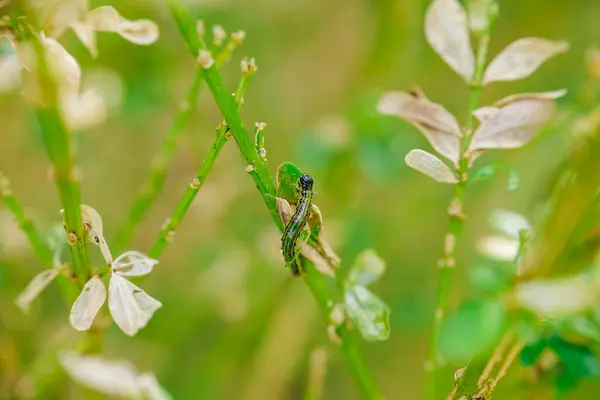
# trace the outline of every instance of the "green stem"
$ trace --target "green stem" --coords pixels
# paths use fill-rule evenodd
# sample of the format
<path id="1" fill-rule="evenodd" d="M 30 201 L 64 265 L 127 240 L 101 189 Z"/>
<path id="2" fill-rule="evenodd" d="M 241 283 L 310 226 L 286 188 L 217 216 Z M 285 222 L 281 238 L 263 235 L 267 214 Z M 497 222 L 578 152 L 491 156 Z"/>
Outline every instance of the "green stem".
<path id="1" fill-rule="evenodd" d="M 47 268 L 53 268 L 53 254 L 49 246 L 44 240 L 34 225 L 32 220 L 25 213 L 24 209 L 13 195 L 8 178 L 0 170 L 0 194 L 8 208 L 15 217 L 21 229 L 26 235 L 37 256 Z"/>
<path id="2" fill-rule="evenodd" d="M 160 257 L 191 205 L 200 188 L 204 182 L 213 165 L 225 144 L 228 140 L 228 126 L 223 122 L 217 129 L 216 136 L 214 141 L 207 155 L 201 165 L 195 177 L 189 185 L 177 206 L 171 216 L 162 227 L 156 241 L 149 252 L 149 256 L 156 259 Z M 251 77 L 249 74 L 243 74 L 238 87 L 235 93 L 234 98 L 239 108 Z"/>
<path id="3" fill-rule="evenodd" d="M 153 160 L 151 170 L 138 196 L 134 201 L 127 216 L 117 231 L 113 246 L 119 253 L 129 243 L 136 229 L 147 214 L 162 190 L 166 179 L 168 166 L 175 153 L 180 136 L 189 122 L 191 116 L 196 107 L 204 79 L 202 70 L 198 68 L 195 75 L 194 81 L 179 109 L 178 113 Z M 239 43 L 230 38 L 227 45 L 222 48 L 217 56 L 217 66 L 228 60 L 232 52 Z"/>
<path id="4" fill-rule="evenodd" d="M 487 33 L 480 37 L 476 60 L 476 67 L 472 82 L 469 87 L 469 98 L 466 128 L 461 142 L 461 146 L 458 172 L 460 177 L 459 181 L 455 186 L 455 193 L 448 209 L 449 221 L 448 229 L 445 235 L 443 256 L 439 263 L 440 271 L 437 283 L 436 296 L 436 302 L 429 355 L 426 365 L 427 376 L 425 398 L 429 400 L 438 400 L 437 389 L 437 378 L 440 367 L 439 351 L 438 346 L 443 319 L 447 311 L 452 286 L 455 264 L 455 255 L 456 243 L 462 234 L 464 222 L 463 207 L 464 192 L 468 184 L 468 178 L 469 162 L 466 153 L 470 144 L 474 128 L 474 118 L 473 113 L 479 106 L 479 101 L 482 88 L 481 84 L 484 71 L 489 40 L 489 34 Z"/>
<path id="5" fill-rule="evenodd" d="M 273 220 L 280 230 L 283 231 L 283 225 L 276 206 L 276 185 L 269 172 L 266 164 L 260 157 L 255 148 L 253 141 L 244 127 L 234 100 L 227 90 L 215 66 L 207 64 L 203 70 L 205 80 L 227 124 L 246 163 L 252 177 L 270 213 Z M 381 398 L 368 369 L 367 369 L 352 335 L 348 333 L 347 328 L 342 326 L 339 330 L 342 353 L 361 391 L 366 398 L 373 399 Z M 169 8 L 174 19 L 191 52 L 196 56 L 202 51 L 208 51 L 207 46 L 197 34 L 194 22 L 181 0 L 169 0 Z M 332 299 L 323 277 L 307 263 L 308 267 L 305 276 L 305 280 L 323 312 L 329 317 L 331 299 Z"/>
<path id="6" fill-rule="evenodd" d="M 33 41 L 38 59 L 38 70 L 39 81 L 42 92 L 42 101 L 36 110 L 36 116 L 45 147 L 48 155 L 53 164 L 54 180 L 58 190 L 60 200 L 64 210 L 64 220 L 67 237 L 72 257 L 73 272 L 82 287 L 89 278 L 89 256 L 87 246 L 87 234 L 84 228 L 80 207 L 81 203 L 80 188 L 75 169 L 74 151 L 70 135 L 57 109 L 58 95 L 56 85 L 50 74 L 45 56 L 44 46 L 40 38 L 36 36 Z"/>

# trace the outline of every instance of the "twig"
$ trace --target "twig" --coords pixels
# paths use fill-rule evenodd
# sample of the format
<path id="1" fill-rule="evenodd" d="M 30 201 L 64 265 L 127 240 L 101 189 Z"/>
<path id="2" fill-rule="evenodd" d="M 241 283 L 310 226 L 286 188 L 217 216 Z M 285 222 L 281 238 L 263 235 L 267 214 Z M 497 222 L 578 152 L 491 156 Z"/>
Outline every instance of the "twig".
<path id="1" fill-rule="evenodd" d="M 489 39 L 489 33 L 485 33 L 480 38 L 476 59 L 476 66 L 473 81 L 469 88 L 469 101 L 466 131 L 462 138 L 458 171 L 460 179 L 455 186 L 455 193 L 448 209 L 449 221 L 449 227 L 444 239 L 444 249 L 443 256 L 439 263 L 440 271 L 437 284 L 436 304 L 429 355 L 426 365 L 427 374 L 426 385 L 426 400 L 437 400 L 437 373 L 440 367 L 438 344 L 442 322 L 447 310 L 454 275 L 456 242 L 462 233 L 464 223 L 463 206 L 464 191 L 468 183 L 468 175 L 469 163 L 465 155 L 470 143 L 474 128 L 473 113 L 478 107 L 482 87 L 481 83 L 483 75 Z"/>
<path id="2" fill-rule="evenodd" d="M 119 252 L 129 242 L 139 224 L 147 214 L 162 190 L 167 174 L 168 165 L 173 157 L 180 137 L 196 107 L 204 80 L 202 71 L 199 67 L 195 75 L 194 81 L 185 98 L 179 107 L 179 111 L 176 117 L 164 138 L 162 144 L 154 158 L 150 172 L 138 196 L 134 201 L 127 216 L 117 231 L 113 245 Z M 239 42 L 231 38 L 226 46 L 222 48 L 217 56 L 217 66 L 227 60 Z"/>
<path id="3" fill-rule="evenodd" d="M 47 153 L 53 164 L 54 180 L 58 190 L 60 200 L 64 210 L 64 221 L 67 234 L 67 241 L 69 245 L 73 261 L 73 272 L 82 287 L 89 278 L 89 256 L 87 247 L 86 232 L 83 225 L 80 207 L 81 201 L 80 188 L 75 168 L 74 151 L 70 135 L 57 109 L 57 91 L 56 84 L 49 73 L 44 46 L 40 37 L 35 35 L 33 41 L 38 59 L 38 74 L 42 97 L 42 103 L 36 108 L 36 116 Z"/>
<path id="4" fill-rule="evenodd" d="M 481 387 L 488 379 L 497 363 L 501 361 L 503 355 L 506 348 L 510 343 L 514 336 L 512 332 L 507 332 L 502 338 L 500 344 L 495 348 L 494 352 L 490 358 L 483 371 L 478 381 L 478 386 Z"/>
<path id="5" fill-rule="evenodd" d="M 217 129 L 214 141 L 207 155 L 201 165 L 195 177 L 189 185 L 169 219 L 165 223 L 161 229 L 157 239 L 149 252 L 149 256 L 153 258 L 159 258 L 165 248 L 171 239 L 188 210 L 211 169 L 218 155 L 228 140 L 229 131 L 226 123 L 221 123 Z M 243 73 L 239 86 L 234 95 L 238 109 L 241 104 L 250 79 L 252 74 Z"/>
<path id="6" fill-rule="evenodd" d="M 283 226 L 275 204 L 276 187 L 266 165 L 257 152 L 253 142 L 245 128 L 237 111 L 235 102 L 226 89 L 209 53 L 206 45 L 198 35 L 196 31 L 194 22 L 181 0 L 169 0 L 169 6 L 173 17 L 192 54 L 199 57 L 205 80 L 221 113 L 225 119 L 235 141 L 247 164 L 247 168 L 257 186 L 265 204 L 269 210 L 273 220 L 282 232 Z M 354 338 L 344 324 L 338 328 L 338 334 L 341 339 L 341 351 L 364 397 L 370 399 L 380 399 L 381 395 L 360 354 Z M 305 279 L 319 306 L 325 315 L 329 316 L 332 305 L 332 297 L 323 278 L 310 262 L 304 262 L 306 272 Z"/>

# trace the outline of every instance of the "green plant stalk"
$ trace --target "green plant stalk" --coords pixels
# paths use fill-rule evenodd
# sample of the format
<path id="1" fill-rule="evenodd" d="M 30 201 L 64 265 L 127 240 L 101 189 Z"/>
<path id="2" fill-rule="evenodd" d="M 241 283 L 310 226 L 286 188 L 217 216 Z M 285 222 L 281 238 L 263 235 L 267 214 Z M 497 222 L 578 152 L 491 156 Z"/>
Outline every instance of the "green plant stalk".
<path id="1" fill-rule="evenodd" d="M 443 256 L 439 263 L 440 271 L 437 283 L 436 302 L 429 354 L 426 366 L 427 375 L 425 396 L 426 400 L 438 400 L 437 391 L 437 378 L 440 367 L 438 344 L 443 320 L 446 313 L 451 292 L 455 265 L 455 256 L 456 242 L 462 233 L 464 224 L 463 205 L 464 192 L 468 184 L 468 178 L 469 162 L 465 155 L 470 144 L 474 128 L 473 112 L 478 108 L 482 87 L 481 83 L 486 64 L 486 59 L 489 40 L 489 33 L 485 33 L 480 38 L 476 58 L 476 65 L 473 80 L 469 87 L 469 98 L 466 128 L 461 143 L 461 147 L 458 171 L 459 181 L 455 186 L 455 193 L 448 209 L 449 225 L 444 241 L 444 247 Z"/>
<path id="2" fill-rule="evenodd" d="M 149 256 L 153 258 L 158 259 L 169 242 L 191 205 L 222 149 L 228 140 L 228 126 L 222 122 L 217 129 L 216 136 L 207 155 L 201 165 L 195 177 L 189 185 L 171 216 L 165 223 L 161 229 L 157 239 L 149 252 Z M 234 96 L 238 108 L 241 106 L 242 100 L 251 77 L 249 74 L 243 74 Z"/>
<path id="3" fill-rule="evenodd" d="M 205 80 L 229 128 L 246 163 L 252 177 L 275 223 L 282 232 L 284 228 L 276 206 L 276 186 L 268 170 L 267 166 L 256 151 L 253 141 L 244 127 L 234 100 L 228 92 L 215 66 L 213 65 L 203 69 Z M 364 396 L 369 399 L 380 399 L 381 396 L 352 336 L 345 326 L 341 326 L 338 333 L 340 337 L 342 354 L 349 367 L 356 382 Z M 169 0 L 169 8 L 174 19 L 192 54 L 196 56 L 202 51 L 208 51 L 206 44 L 201 39 L 196 32 L 194 22 L 181 0 Z M 323 278 L 309 263 L 307 263 L 305 280 L 321 309 L 329 317 L 331 296 Z"/>
<path id="4" fill-rule="evenodd" d="M 113 245 L 119 253 L 129 243 L 136 229 L 147 214 L 162 190 L 166 179 L 168 166 L 175 153 L 180 136 L 189 122 L 191 116 L 196 107 L 204 79 L 202 71 L 198 68 L 195 75 L 194 81 L 179 109 L 178 113 L 153 160 L 151 170 L 138 196 L 134 201 L 126 218 L 117 231 Z M 225 45 L 217 56 L 217 66 L 229 58 L 234 47 Z"/>
<path id="5" fill-rule="evenodd" d="M 73 272 L 82 287 L 89 278 L 89 256 L 87 246 L 87 234 L 84 228 L 80 207 L 81 203 L 80 189 L 75 170 L 74 152 L 70 135 L 57 109 L 58 95 L 56 85 L 49 72 L 45 56 L 44 47 L 39 37 L 35 36 L 33 42 L 38 59 L 38 75 L 42 98 L 42 102 L 35 111 L 39 127 L 47 153 L 53 165 L 53 177 L 58 190 L 60 200 L 64 210 L 64 222 L 67 235 L 67 239 L 72 257 Z"/>

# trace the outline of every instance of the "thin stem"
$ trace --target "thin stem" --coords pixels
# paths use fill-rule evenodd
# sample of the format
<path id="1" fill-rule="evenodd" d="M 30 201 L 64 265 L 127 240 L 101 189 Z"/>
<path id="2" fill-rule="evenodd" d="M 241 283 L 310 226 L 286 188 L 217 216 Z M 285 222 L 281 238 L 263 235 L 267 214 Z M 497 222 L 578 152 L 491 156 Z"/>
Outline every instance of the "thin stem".
<path id="1" fill-rule="evenodd" d="M 234 100 L 228 92 L 215 66 L 207 62 L 203 70 L 205 80 L 218 106 L 247 165 L 247 169 L 251 175 L 270 213 L 273 220 L 280 230 L 283 231 L 283 225 L 276 206 L 276 185 L 269 172 L 266 164 L 260 157 L 255 148 L 253 141 L 244 127 Z M 354 339 L 345 326 L 341 326 L 338 333 L 342 342 L 341 347 L 342 353 L 358 386 L 365 397 L 369 399 L 380 399 L 381 397 L 372 377 L 364 362 Z M 199 53 L 208 51 L 207 46 L 197 34 L 194 22 L 181 0 L 168 0 L 171 13 L 191 51 L 196 57 Z M 306 268 L 305 280 L 324 314 L 329 315 L 332 297 L 322 276 L 314 268 L 311 263 L 305 262 Z"/>
<path id="2" fill-rule="evenodd" d="M 81 203 L 80 189 L 75 168 L 75 160 L 71 134 L 68 131 L 57 109 L 58 95 L 56 85 L 49 72 L 48 65 L 46 61 L 44 45 L 40 37 L 36 36 L 33 41 L 38 59 L 39 81 L 42 93 L 42 103 L 36 108 L 36 116 L 45 147 L 48 155 L 53 164 L 54 180 L 58 190 L 59 196 L 64 212 L 64 220 L 67 238 L 72 257 L 73 272 L 82 287 L 89 278 L 89 256 L 87 246 L 87 234 L 84 228 L 80 207 Z"/>
<path id="3" fill-rule="evenodd" d="M 8 208 L 15 217 L 21 229 L 26 235 L 37 256 L 47 268 L 53 268 L 53 253 L 36 228 L 31 219 L 25 213 L 24 209 L 13 195 L 8 178 L 0 170 L 0 194 Z"/>
<path id="4" fill-rule="evenodd" d="M 160 257 L 188 210 L 216 160 L 222 149 L 228 140 L 229 131 L 226 123 L 221 123 L 217 129 L 216 136 L 214 141 L 207 155 L 203 161 L 195 177 L 189 185 L 177 206 L 171 216 L 165 223 L 159 232 L 159 236 L 149 252 L 149 256 L 156 259 Z M 243 74 L 237 90 L 234 95 L 238 108 L 239 108 L 251 77 L 249 74 Z"/>
<path id="5" fill-rule="evenodd" d="M 193 83 L 180 106 L 178 113 L 163 140 L 162 144 L 154 158 L 150 172 L 138 196 L 134 201 L 127 216 L 117 231 L 113 245 L 119 252 L 129 243 L 136 229 L 147 214 L 162 190 L 166 179 L 168 166 L 174 155 L 181 135 L 188 123 L 192 114 L 196 107 L 204 79 L 202 70 L 198 67 Z M 227 44 L 217 53 L 217 66 L 219 66 L 230 58 L 232 52 L 239 45 L 239 41 L 230 38 Z"/>
<path id="6" fill-rule="evenodd" d="M 438 345 L 443 318 L 446 313 L 451 292 L 455 263 L 455 255 L 456 243 L 462 233 L 464 224 L 463 205 L 464 193 L 468 183 L 468 176 L 469 162 L 466 153 L 471 141 L 474 127 L 474 118 L 473 113 L 478 107 L 482 87 L 481 84 L 484 71 L 489 40 L 489 34 L 487 33 L 480 37 L 476 60 L 476 67 L 472 82 L 469 88 L 469 98 L 466 128 L 462 138 L 458 172 L 460 177 L 459 181 L 455 186 L 455 193 L 448 209 L 449 221 L 448 231 L 445 235 L 443 256 L 439 262 L 440 271 L 437 284 L 434 318 L 430 348 L 426 369 L 427 373 L 425 398 L 429 400 L 437 400 L 437 377 L 440 366 Z"/>

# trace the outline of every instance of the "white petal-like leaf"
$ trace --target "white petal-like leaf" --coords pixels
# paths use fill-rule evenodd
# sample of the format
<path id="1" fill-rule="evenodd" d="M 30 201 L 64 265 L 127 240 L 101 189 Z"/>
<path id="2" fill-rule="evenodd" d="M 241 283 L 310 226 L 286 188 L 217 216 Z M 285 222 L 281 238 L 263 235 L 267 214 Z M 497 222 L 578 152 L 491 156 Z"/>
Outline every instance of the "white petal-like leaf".
<path id="1" fill-rule="evenodd" d="M 572 316 L 591 309 L 598 302 L 598 291 L 591 285 L 579 277 L 571 278 L 559 279 L 544 281 L 533 281 L 520 283 L 515 289 L 514 295 L 516 300 L 522 307 L 526 308 L 543 317 L 561 317 Z"/>
<path id="2" fill-rule="evenodd" d="M 160 385 L 156 378 L 154 374 L 150 373 L 145 373 L 138 376 L 138 386 L 141 392 L 144 393 L 146 399 L 151 400 L 171 400 L 172 396 Z"/>
<path id="3" fill-rule="evenodd" d="M 513 239 L 519 239 L 520 231 L 525 230 L 529 231 L 532 227 L 528 220 L 522 214 L 507 210 L 497 209 L 492 212 L 490 219 L 492 225 L 495 229 Z"/>
<path id="4" fill-rule="evenodd" d="M 141 276 L 146 275 L 152 272 L 154 266 L 158 264 L 158 260 L 152 259 L 142 253 L 135 251 L 129 251 L 122 254 L 113 261 L 113 270 L 118 272 L 124 276 Z"/>
<path id="5" fill-rule="evenodd" d="M 46 47 L 46 54 L 49 71 L 60 86 L 69 88 L 78 91 L 81 78 L 81 70 L 75 58 L 65 50 L 63 46 L 53 38 L 44 38 L 44 43 Z"/>
<path id="6" fill-rule="evenodd" d="M 90 11 L 87 16 L 86 23 L 92 30 L 96 31 L 117 32 L 123 19 L 117 10 L 111 6 L 101 6 Z"/>
<path id="7" fill-rule="evenodd" d="M 437 157 L 425 151 L 418 149 L 410 151 L 405 158 L 406 164 L 412 168 L 429 176 L 438 182 L 455 184 L 459 181 L 446 164 L 445 164 Z"/>
<path id="8" fill-rule="evenodd" d="M 388 306 L 376 296 L 367 289 L 362 286 L 347 285 L 345 291 L 345 299 L 346 313 L 366 341 L 385 341 L 389 336 L 390 332 L 389 317 L 390 311 Z"/>
<path id="9" fill-rule="evenodd" d="M 557 42 L 541 38 L 522 38 L 512 43 L 493 59 L 487 68 L 484 75 L 483 80 L 484 85 L 494 81 L 510 81 L 525 78 L 531 74 L 543 63 L 550 58 L 558 54 L 566 52 L 569 48 L 569 44 L 563 41 Z"/>
<path id="10" fill-rule="evenodd" d="M 93 356 L 81 356 L 73 352 L 62 355 L 60 362 L 67 373 L 73 380 L 81 385 L 98 391 L 109 396 L 115 396 L 138 399 L 142 397 L 142 392 L 139 387 L 137 372 L 132 364 L 122 361 L 109 361 L 99 357 Z"/>
<path id="11" fill-rule="evenodd" d="M 293 212 L 290 203 L 286 200 L 282 198 L 278 197 L 276 199 L 276 203 L 279 214 L 280 217 L 284 226 L 288 224 L 291 219 Z"/>
<path id="12" fill-rule="evenodd" d="M 500 108 L 492 106 L 485 106 L 479 108 L 474 111 L 473 110 L 473 115 L 478 119 L 480 123 L 482 123 L 496 116 L 500 113 Z"/>
<path id="13" fill-rule="evenodd" d="M 141 289 L 118 274 L 114 273 L 110 280 L 109 289 L 109 308 L 115 322 L 127 335 L 132 336 L 136 334 L 141 328 L 145 327 L 155 311 L 163 305 L 160 302 L 154 299 Z"/>
<path id="14" fill-rule="evenodd" d="M 149 45 L 153 43 L 158 39 L 159 33 L 158 26 L 153 21 L 140 19 L 142 20 L 130 21 L 125 20 L 121 24 L 118 33 L 127 40 L 135 44 L 142 45 Z"/>
<path id="15" fill-rule="evenodd" d="M 83 22 L 76 22 L 71 25 L 71 27 L 82 44 L 87 48 L 90 53 L 94 58 L 98 56 L 96 33 L 93 28 L 89 23 Z"/>
<path id="16" fill-rule="evenodd" d="M 434 150 L 451 161 L 455 166 L 459 166 L 460 152 L 460 141 L 461 139 L 454 135 L 434 129 L 434 128 L 425 126 L 417 123 L 412 124 L 422 132 L 429 142 Z"/>
<path id="17" fill-rule="evenodd" d="M 472 79 L 474 71 L 474 55 L 470 43 L 467 18 L 467 14 L 461 4 L 456 0 L 435 0 L 429 7 L 426 14 L 425 23 L 425 32 L 427 40 L 431 46 L 449 66 L 468 82 Z"/>
<path id="18" fill-rule="evenodd" d="M 480 253 L 485 255 L 490 258 L 502 261 L 507 261 L 511 262 L 515 260 L 518 254 L 519 247 L 519 243 L 516 239 L 511 239 L 500 236 L 487 236 L 478 240 L 477 244 L 477 248 Z"/>
<path id="19" fill-rule="evenodd" d="M 54 269 L 47 269 L 37 274 L 28 284 L 15 300 L 15 304 L 25 313 L 28 313 L 31 302 L 36 299 L 39 295 L 58 274 L 58 270 Z"/>
<path id="20" fill-rule="evenodd" d="M 9 53 L 11 54 L 0 55 L 0 93 L 10 92 L 19 86 L 21 82 L 21 76 L 22 66 L 16 53 Z"/>
<path id="21" fill-rule="evenodd" d="M 373 249 L 369 249 L 362 252 L 357 256 L 356 260 L 349 273 L 348 279 L 351 282 L 358 285 L 367 286 L 380 278 L 385 271 L 385 261 L 379 257 Z"/>
<path id="22" fill-rule="evenodd" d="M 567 92 L 567 89 L 560 89 L 558 90 L 550 91 L 546 92 L 532 93 L 524 93 L 512 95 L 506 97 L 496 102 L 495 105 L 497 107 L 503 107 L 509 104 L 523 100 L 531 99 L 536 100 L 554 100 L 564 96 Z"/>
<path id="23" fill-rule="evenodd" d="M 459 125 L 455 117 L 441 105 L 433 102 L 422 95 L 396 91 L 384 93 L 378 103 L 377 108 L 380 113 L 388 115 L 394 115 L 407 120 L 408 122 L 420 124 L 447 133 L 452 134 L 458 137 L 462 136 Z"/>
<path id="24" fill-rule="evenodd" d="M 74 91 L 68 91 L 61 93 L 60 99 L 61 113 L 70 130 L 79 131 L 89 129 L 105 121 L 107 117 L 107 107 L 101 94 L 96 89 L 87 89 L 81 93 Z"/>
<path id="25" fill-rule="evenodd" d="M 72 307 L 69 318 L 72 326 L 79 331 L 84 331 L 89 329 L 96 315 L 106 299 L 106 289 L 100 278 L 98 276 L 94 276 L 86 283 L 81 293 L 76 300 Z"/>
<path id="26" fill-rule="evenodd" d="M 487 149 L 517 148 L 522 146 L 529 142 L 552 117 L 555 109 L 555 104 L 553 100 L 535 99 L 528 98 L 513 102 L 501 108 L 499 113 L 482 122 L 474 134 L 469 149 L 470 153 L 478 150 Z"/>

